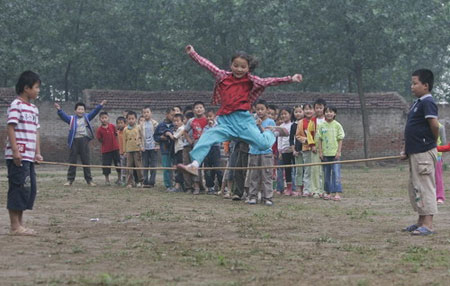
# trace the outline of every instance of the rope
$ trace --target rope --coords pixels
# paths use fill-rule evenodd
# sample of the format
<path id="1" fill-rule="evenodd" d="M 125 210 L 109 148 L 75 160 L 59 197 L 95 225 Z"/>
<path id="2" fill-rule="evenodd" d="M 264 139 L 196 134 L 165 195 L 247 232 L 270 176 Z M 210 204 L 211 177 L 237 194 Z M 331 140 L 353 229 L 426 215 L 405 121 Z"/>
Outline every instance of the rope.
<path id="1" fill-rule="evenodd" d="M 200 167 L 199 170 L 239 170 L 262 169 L 272 169 L 292 167 L 292 168 L 299 167 L 305 167 L 322 165 L 341 164 L 352 164 L 368 162 L 377 161 L 400 159 L 402 156 L 388 156 L 386 157 L 380 157 L 364 159 L 360 159 L 339 161 L 308 163 L 302 164 L 282 165 L 243 167 Z M 129 170 L 176 170 L 176 167 L 125 167 L 115 166 L 93 165 L 89 165 L 75 164 L 59 162 L 42 161 L 38 164 L 49 165 L 70 166 L 79 167 L 102 168 L 120 169 Z"/>

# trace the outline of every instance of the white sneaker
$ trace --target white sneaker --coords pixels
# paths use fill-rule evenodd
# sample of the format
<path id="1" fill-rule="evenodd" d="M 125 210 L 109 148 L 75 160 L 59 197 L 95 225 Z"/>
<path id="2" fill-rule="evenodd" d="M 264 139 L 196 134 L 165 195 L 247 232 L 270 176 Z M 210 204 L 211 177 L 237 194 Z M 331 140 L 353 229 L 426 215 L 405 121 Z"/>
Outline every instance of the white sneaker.
<path id="1" fill-rule="evenodd" d="M 252 205 L 256 205 L 257 201 L 257 200 L 253 198 L 254 199 L 250 199 L 248 202 L 248 204 Z"/>
<path id="2" fill-rule="evenodd" d="M 265 200 L 264 204 L 267 206 L 273 206 L 273 202 L 270 200 Z"/>

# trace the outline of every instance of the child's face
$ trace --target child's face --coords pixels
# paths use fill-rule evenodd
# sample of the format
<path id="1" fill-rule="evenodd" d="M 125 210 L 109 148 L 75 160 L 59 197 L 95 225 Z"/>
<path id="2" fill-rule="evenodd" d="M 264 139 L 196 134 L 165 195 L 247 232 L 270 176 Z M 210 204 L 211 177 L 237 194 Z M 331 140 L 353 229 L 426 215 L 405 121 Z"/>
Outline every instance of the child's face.
<path id="1" fill-rule="evenodd" d="M 419 98 L 423 96 L 424 95 L 429 93 L 429 86 L 428 84 L 424 84 L 420 81 L 418 76 L 412 76 L 412 79 L 411 90 L 414 95 Z"/>
<path id="2" fill-rule="evenodd" d="M 127 117 L 127 121 L 128 125 L 133 126 L 135 125 L 136 121 L 136 117 L 133 115 L 128 115 Z"/>
<path id="3" fill-rule="evenodd" d="M 215 119 L 215 113 L 213 112 L 208 112 L 207 115 L 207 120 L 210 121 L 214 121 Z"/>
<path id="4" fill-rule="evenodd" d="M 273 109 L 267 109 L 267 116 L 273 120 L 277 119 L 276 118 L 276 111 Z"/>
<path id="5" fill-rule="evenodd" d="M 249 65 L 247 60 L 243 58 L 239 57 L 238 57 L 234 59 L 231 64 L 231 69 L 232 73 L 235 78 L 239 79 L 245 76 L 249 71 Z"/>
<path id="6" fill-rule="evenodd" d="M 284 110 L 282 110 L 280 115 L 280 119 L 284 122 L 286 123 L 290 121 L 291 117 L 290 113 L 288 111 Z"/>
<path id="7" fill-rule="evenodd" d="M 178 107 L 173 107 L 173 108 L 175 112 L 175 114 L 181 114 L 182 113 L 180 108 Z"/>
<path id="8" fill-rule="evenodd" d="M 100 120 L 103 126 L 104 125 L 108 125 L 109 123 L 109 119 L 108 115 L 102 115 L 101 117 L 100 115 Z"/>
<path id="9" fill-rule="evenodd" d="M 84 115 L 85 111 L 85 110 L 84 106 L 79 106 L 75 109 L 75 113 L 78 117 L 82 117 Z"/>
<path id="10" fill-rule="evenodd" d="M 139 119 L 139 124 L 143 124 L 145 121 L 145 119 L 142 115 Z"/>
<path id="11" fill-rule="evenodd" d="M 166 118 L 167 120 L 172 122 L 173 120 L 173 116 L 174 118 L 175 112 L 173 111 L 168 112 L 170 113 L 166 113 Z"/>
<path id="12" fill-rule="evenodd" d="M 142 113 L 144 118 L 146 119 L 144 120 L 150 120 L 152 115 L 152 113 L 150 109 L 146 108 L 147 109 L 143 109 Z"/>
<path id="13" fill-rule="evenodd" d="M 324 114 L 324 105 L 322 104 L 315 104 L 314 107 L 314 109 L 316 117 L 322 117 Z"/>
<path id="14" fill-rule="evenodd" d="M 203 105 L 201 104 L 196 104 L 198 105 L 194 106 L 194 115 L 195 113 L 196 117 L 200 117 L 204 115 L 205 111 L 205 109 Z"/>
<path id="15" fill-rule="evenodd" d="M 314 110 L 309 106 L 305 106 L 303 110 L 304 110 L 304 116 L 309 119 L 310 118 L 313 116 L 314 112 Z"/>
<path id="16" fill-rule="evenodd" d="M 331 121 L 334 120 L 334 119 L 336 115 L 336 114 L 333 110 L 329 109 L 326 109 L 325 114 L 325 118 L 327 121 Z"/>
<path id="17" fill-rule="evenodd" d="M 304 116 L 304 112 L 302 108 L 300 107 L 296 107 L 298 108 L 295 108 L 294 113 L 294 117 L 297 119 L 295 120 L 299 120 L 303 118 Z"/>
<path id="18" fill-rule="evenodd" d="M 117 121 L 116 123 L 118 130 L 123 130 L 125 126 L 125 122 L 122 120 Z"/>
<path id="19" fill-rule="evenodd" d="M 29 86 L 25 86 L 24 88 L 24 92 L 26 96 L 30 99 L 36 99 L 38 96 L 40 92 L 40 84 L 41 83 L 37 82 L 30 88 Z"/>
<path id="20" fill-rule="evenodd" d="M 258 117 L 258 118 L 263 119 L 267 118 L 268 110 L 264 104 L 257 104 L 256 107 L 256 113 Z"/>
<path id="21" fill-rule="evenodd" d="M 183 122 L 180 117 L 174 117 L 173 119 L 173 123 L 176 128 L 178 128 L 182 126 L 183 124 Z"/>

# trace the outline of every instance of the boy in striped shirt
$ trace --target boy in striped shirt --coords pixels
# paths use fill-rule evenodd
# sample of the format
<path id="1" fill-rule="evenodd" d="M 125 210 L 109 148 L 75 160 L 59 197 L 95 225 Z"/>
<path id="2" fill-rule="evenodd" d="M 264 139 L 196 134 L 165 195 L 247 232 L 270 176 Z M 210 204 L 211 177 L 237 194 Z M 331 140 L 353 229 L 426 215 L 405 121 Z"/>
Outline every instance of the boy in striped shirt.
<path id="1" fill-rule="evenodd" d="M 37 98 L 39 94 L 41 81 L 36 73 L 29 71 L 25 71 L 20 76 L 16 86 L 16 92 L 19 96 L 13 101 L 8 109 L 7 130 L 7 134 L 8 138 L 5 150 L 5 158 L 7 162 L 8 176 L 8 185 L 7 208 L 9 212 L 11 226 L 10 235 L 34 235 L 37 233 L 32 229 L 24 227 L 23 222 L 23 212 L 28 209 L 32 210 L 36 195 L 36 176 L 34 168 L 34 162 L 42 161 L 43 159 L 40 153 L 39 124 L 38 118 L 39 114 L 38 108 L 29 101 Z"/>

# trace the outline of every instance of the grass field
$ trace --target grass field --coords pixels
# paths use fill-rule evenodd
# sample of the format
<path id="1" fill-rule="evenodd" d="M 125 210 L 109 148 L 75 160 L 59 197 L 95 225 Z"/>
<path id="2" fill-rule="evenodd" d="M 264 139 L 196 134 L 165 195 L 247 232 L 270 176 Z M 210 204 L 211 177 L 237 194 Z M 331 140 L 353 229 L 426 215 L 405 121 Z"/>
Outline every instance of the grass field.
<path id="1" fill-rule="evenodd" d="M 234 202 L 215 196 L 194 196 L 182 193 L 165 193 L 161 187 L 152 189 L 131 189 L 101 186 L 103 180 L 99 170 L 93 171 L 98 187 L 87 187 L 80 177 L 81 169 L 73 187 L 62 187 L 65 180 L 65 169 L 38 167 L 38 197 L 34 210 L 25 213 L 25 223 L 39 232 L 38 237 L 13 237 L 8 235 L 9 222 L 5 205 L 7 185 L 5 168 L 1 169 L 0 214 L 0 285 L 414 285 L 450 285 L 450 238 L 449 203 L 439 207 L 440 214 L 435 218 L 436 235 L 425 237 L 413 237 L 399 230 L 417 219 L 407 200 L 407 167 L 400 165 L 396 167 L 374 168 L 343 168 L 344 199 L 340 202 L 325 201 L 317 199 L 275 197 L 273 207 L 246 205 L 242 202 Z M 449 171 L 444 172 L 445 183 L 450 186 Z M 99 222 L 91 222 L 90 218 L 99 218 Z"/>

